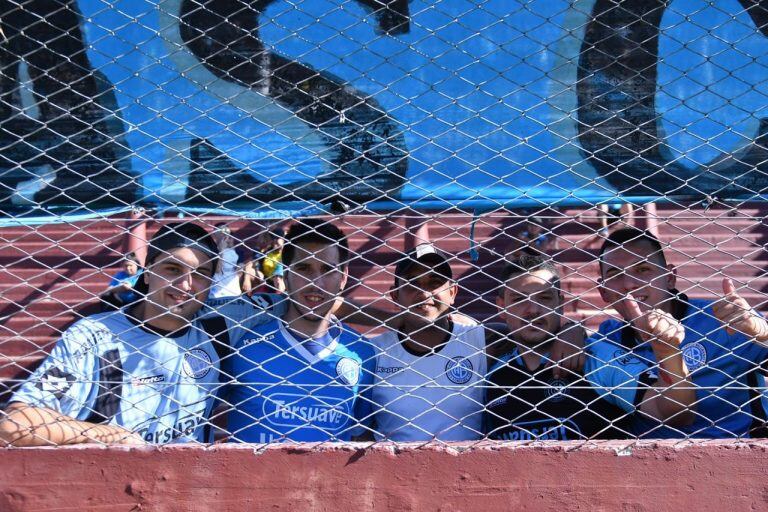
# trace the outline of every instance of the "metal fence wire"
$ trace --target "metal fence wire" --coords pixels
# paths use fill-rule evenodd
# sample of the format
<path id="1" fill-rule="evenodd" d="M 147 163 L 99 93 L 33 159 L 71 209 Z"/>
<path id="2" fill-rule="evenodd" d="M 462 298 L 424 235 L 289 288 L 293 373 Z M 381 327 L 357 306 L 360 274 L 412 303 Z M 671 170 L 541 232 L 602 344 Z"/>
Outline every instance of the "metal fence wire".
<path id="1" fill-rule="evenodd" d="M 30 0 L 0 3 L 0 445 L 332 442 L 400 442 L 575 441 L 573 447 L 618 440 L 766 437 L 768 405 L 763 364 L 768 356 L 768 324 L 765 318 L 765 131 L 768 9 L 759 1 L 318 0 L 313 2 Z"/>

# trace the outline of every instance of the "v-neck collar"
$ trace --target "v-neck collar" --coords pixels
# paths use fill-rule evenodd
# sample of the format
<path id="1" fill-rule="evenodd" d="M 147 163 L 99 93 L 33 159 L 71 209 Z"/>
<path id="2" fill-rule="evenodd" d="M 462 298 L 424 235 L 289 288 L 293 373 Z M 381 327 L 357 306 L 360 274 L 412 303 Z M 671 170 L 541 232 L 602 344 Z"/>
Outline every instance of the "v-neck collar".
<path id="1" fill-rule="evenodd" d="M 280 332 L 283 337 L 289 345 L 301 355 L 304 359 L 313 364 L 323 360 L 334 353 L 339 344 L 339 338 L 341 334 L 341 327 L 335 318 L 331 320 L 328 332 L 330 334 L 335 330 L 338 334 L 332 337 L 331 343 L 316 354 L 313 354 L 303 346 L 303 345 L 291 332 L 286 326 L 284 321 L 281 319 L 278 320 Z"/>

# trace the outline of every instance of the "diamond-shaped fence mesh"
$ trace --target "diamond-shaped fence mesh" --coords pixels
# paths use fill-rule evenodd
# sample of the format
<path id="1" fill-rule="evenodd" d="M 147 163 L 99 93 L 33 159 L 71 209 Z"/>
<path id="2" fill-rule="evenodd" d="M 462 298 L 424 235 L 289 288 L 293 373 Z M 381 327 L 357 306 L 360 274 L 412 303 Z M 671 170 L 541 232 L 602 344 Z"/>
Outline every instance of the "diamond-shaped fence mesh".
<path id="1" fill-rule="evenodd" d="M 578 446 L 609 440 L 765 437 L 768 399 L 763 366 L 768 354 L 764 275 L 768 154 L 765 143 L 768 6 L 752 1 L 550 1 L 466 0 L 160 1 L 0 1 L 0 444 L 280 442 L 451 442 L 571 440 Z"/>

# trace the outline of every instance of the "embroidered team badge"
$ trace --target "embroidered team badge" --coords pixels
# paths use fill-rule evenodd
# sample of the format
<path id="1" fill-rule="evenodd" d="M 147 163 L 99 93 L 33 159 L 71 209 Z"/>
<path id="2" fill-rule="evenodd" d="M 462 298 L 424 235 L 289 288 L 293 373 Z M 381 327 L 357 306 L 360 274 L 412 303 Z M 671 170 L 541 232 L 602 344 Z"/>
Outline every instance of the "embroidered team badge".
<path id="1" fill-rule="evenodd" d="M 473 372 L 473 366 L 470 360 L 463 357 L 454 357 L 446 363 L 445 371 L 448 378 L 451 382 L 458 384 L 465 384 L 471 379 Z"/>
<path id="2" fill-rule="evenodd" d="M 211 369 L 212 365 L 212 361 L 208 353 L 201 349 L 197 348 L 190 350 L 184 354 L 184 359 L 182 363 L 182 368 L 184 373 L 191 378 L 198 379 L 205 377 Z"/>
<path id="3" fill-rule="evenodd" d="M 548 386 L 546 392 L 548 397 L 549 402 L 559 402 L 565 399 L 567 395 L 567 389 L 568 383 L 561 379 L 554 379 L 548 382 Z"/>
<path id="4" fill-rule="evenodd" d="M 360 364 L 353 359 L 345 357 L 339 360 L 336 366 L 336 372 L 339 379 L 347 385 L 354 386 L 358 384 L 360 376 Z"/>
<path id="5" fill-rule="evenodd" d="M 686 345 L 682 348 L 682 352 L 685 364 L 689 371 L 693 371 L 706 365 L 707 361 L 707 354 L 706 349 L 701 342 L 693 342 Z"/>

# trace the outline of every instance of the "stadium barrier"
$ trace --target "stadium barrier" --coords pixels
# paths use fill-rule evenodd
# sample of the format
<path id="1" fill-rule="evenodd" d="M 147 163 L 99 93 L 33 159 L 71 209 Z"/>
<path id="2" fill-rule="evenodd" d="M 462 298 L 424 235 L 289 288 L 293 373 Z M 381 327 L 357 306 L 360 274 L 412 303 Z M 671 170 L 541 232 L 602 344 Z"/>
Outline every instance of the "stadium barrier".
<path id="1" fill-rule="evenodd" d="M 408 446 L 364 448 L 359 446 L 318 447 L 310 445 L 272 445 L 259 452 L 241 445 L 218 445 L 209 449 L 177 445 L 153 449 L 114 447 L 66 447 L 59 449 L 14 450 L 6 453 L 7 469 L 0 474 L 0 508 L 10 512 L 71 507 L 80 510 L 186 510 L 190 511 L 297 508 L 303 510 L 444 510 L 535 510 L 544 512 L 583 508 L 593 510 L 657 510 L 667 512 L 686 507 L 723 510 L 751 510 L 765 507 L 765 441 L 718 441 L 690 443 L 685 448 L 665 442 L 652 442 L 627 451 L 609 443 L 571 451 L 572 443 L 528 445 L 510 443 L 481 446 L 462 451 L 438 445 L 417 448 Z"/>
<path id="2" fill-rule="evenodd" d="M 2 500 L 24 509 L 34 499 L 11 490 L 26 462 L 73 453 L 89 469 L 99 454 L 129 457 L 128 473 L 152 452 L 184 465 L 187 457 L 239 464 L 253 448 L 304 469 L 294 456 L 328 457 L 328 474 L 349 475 L 339 461 L 362 444 L 382 471 L 401 442 L 416 464 L 439 467 L 453 450 L 466 450 L 482 484 L 485 465 L 547 462 L 567 452 L 577 476 L 615 453 L 677 453 L 692 472 L 699 456 L 737 466 L 739 449 L 758 459 L 762 444 L 768 418 L 764 365 L 768 352 L 768 324 L 765 320 L 766 81 L 765 6 L 751 1 L 483 0 L 321 0 L 305 3 L 162 0 L 157 2 L 62 0 L 53 2 L 6 2 L 0 6 L 0 406 L 0 443 L 18 447 L 94 443 L 102 447 L 4 451 L 13 468 Z M 633 454 L 634 469 L 673 474 L 666 460 L 648 466 Z M 694 485 L 684 495 L 712 503 L 713 494 Z M 438 506 L 408 494 L 404 504 Z M 668 438 L 657 452 L 644 439 Z M 279 448 L 295 441 L 312 443 L 300 448 Z M 156 447 L 117 449 L 115 443 Z M 456 484 L 434 481 L 437 490 Z"/>

